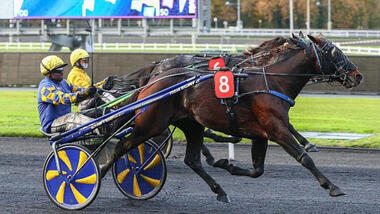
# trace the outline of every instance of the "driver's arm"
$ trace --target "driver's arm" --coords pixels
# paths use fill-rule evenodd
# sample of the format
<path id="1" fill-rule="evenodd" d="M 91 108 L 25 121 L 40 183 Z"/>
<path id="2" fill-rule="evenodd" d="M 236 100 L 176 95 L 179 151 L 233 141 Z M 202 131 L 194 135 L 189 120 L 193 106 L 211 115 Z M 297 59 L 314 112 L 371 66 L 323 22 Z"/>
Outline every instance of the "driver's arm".
<path id="1" fill-rule="evenodd" d="M 62 91 L 57 89 L 55 86 L 50 86 L 52 87 L 43 87 L 40 93 L 41 93 L 41 100 L 44 102 L 50 103 L 54 105 L 58 105 L 62 104 L 67 105 L 78 102 L 77 101 L 77 97 L 80 92 L 66 93 Z"/>

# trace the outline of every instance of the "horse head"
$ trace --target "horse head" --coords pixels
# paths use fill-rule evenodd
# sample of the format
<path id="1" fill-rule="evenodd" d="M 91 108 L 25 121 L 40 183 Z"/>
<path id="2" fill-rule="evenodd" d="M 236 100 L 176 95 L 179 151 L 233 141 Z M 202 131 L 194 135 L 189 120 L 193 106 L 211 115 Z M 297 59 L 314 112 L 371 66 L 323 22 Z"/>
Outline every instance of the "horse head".
<path id="1" fill-rule="evenodd" d="M 326 39 L 322 37 L 315 37 L 308 35 L 309 39 L 312 41 L 311 45 L 314 51 L 315 55 L 315 59 L 317 70 L 323 74 L 331 75 L 331 80 L 340 82 L 344 87 L 349 88 L 355 87 L 360 84 L 361 80 L 363 79 L 363 75 L 359 72 L 357 68 L 339 48 Z"/>

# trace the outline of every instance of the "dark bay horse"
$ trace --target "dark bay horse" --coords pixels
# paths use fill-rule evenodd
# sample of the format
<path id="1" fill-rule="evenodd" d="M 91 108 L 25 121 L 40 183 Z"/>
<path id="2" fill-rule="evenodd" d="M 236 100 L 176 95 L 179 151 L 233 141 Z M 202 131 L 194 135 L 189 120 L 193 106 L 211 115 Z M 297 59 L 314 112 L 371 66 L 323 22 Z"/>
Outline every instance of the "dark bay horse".
<path id="1" fill-rule="evenodd" d="M 253 70 L 249 69 L 242 71 L 249 74 L 248 78 L 241 82 L 240 88 L 241 94 L 245 94 L 234 107 L 236 115 L 237 129 L 230 129 L 228 117 L 225 112 L 225 106 L 221 105 L 219 100 L 215 98 L 213 81 L 209 80 L 201 83 L 180 93 L 153 104 L 142 114 L 136 118 L 134 131 L 124 140 L 117 144 L 111 156 L 111 161 L 104 165 L 101 170 L 103 176 L 117 159 L 133 148 L 154 136 L 158 135 L 171 124 L 177 126 L 184 132 L 187 142 L 185 163 L 197 173 L 209 186 L 213 192 L 217 194 L 217 199 L 228 203 L 229 199 L 222 187 L 202 168 L 200 154 L 203 138 L 204 126 L 232 135 L 255 139 L 254 160 L 252 174 L 254 178 L 263 174 L 267 141 L 270 140 L 280 145 L 284 150 L 312 173 L 322 187 L 329 190 L 330 196 L 339 196 L 345 194 L 319 171 L 310 157 L 305 151 L 295 140 L 289 129 L 289 118 L 288 113 L 291 106 L 285 100 L 267 93 L 254 93 L 258 91 L 264 91 L 269 88 L 275 90 L 295 99 L 312 75 L 322 74 L 333 75 L 335 79 L 347 88 L 355 87 L 361 82 L 362 76 L 357 69 L 339 49 L 326 39 L 309 36 L 312 42 L 303 49 L 289 52 L 288 57 L 281 61 L 260 70 Z M 195 75 L 200 75 L 196 71 L 188 69 L 173 69 L 153 77 L 150 81 L 155 83 L 145 88 L 139 93 L 135 93 L 137 100 L 141 99 Z M 155 80 L 175 73 L 186 73 L 182 75 L 178 75 L 155 82 Z M 263 75 L 264 70 L 267 74 L 279 74 L 277 75 Z"/>
<path id="2" fill-rule="evenodd" d="M 116 97 L 120 96 L 132 89 L 138 88 L 146 85 L 151 76 L 161 73 L 173 68 L 181 68 L 190 66 L 190 67 L 203 70 L 208 70 L 209 68 L 208 62 L 215 56 L 195 55 L 182 55 L 163 60 L 159 63 L 147 66 L 139 70 L 117 78 L 114 81 L 114 86 L 112 89 L 112 94 Z M 289 45 L 289 39 L 278 37 L 264 42 L 256 48 L 250 48 L 244 51 L 243 54 L 235 55 L 222 55 L 227 67 L 241 66 L 250 67 L 261 67 L 272 64 L 280 60 L 291 48 L 298 48 L 295 46 Z M 307 151 L 315 152 L 319 150 L 311 143 L 294 129 L 291 124 L 290 130 L 299 143 L 304 146 Z M 214 165 L 213 157 L 206 147 L 204 146 L 202 150 L 206 157 L 207 161 L 210 165 Z M 236 170 L 229 165 L 230 172 L 235 174 L 241 172 Z M 229 162 L 224 162 L 223 166 L 228 163 Z M 294 36 L 292 37 L 297 39 L 299 38 Z"/>
<path id="3" fill-rule="evenodd" d="M 178 68 L 189 67 L 208 71 L 209 67 L 209 61 L 213 58 L 209 56 L 195 55 L 182 55 L 166 59 L 156 64 L 151 65 L 129 74 L 116 78 L 114 82 L 113 94 L 117 97 L 129 90 L 145 86 L 153 75 L 157 75 L 173 68 Z M 299 45 L 303 43 L 297 37 L 293 36 L 296 40 L 290 41 L 287 38 L 279 37 L 264 42 L 258 47 L 245 50 L 242 55 L 222 55 L 227 67 L 233 67 L 237 65 L 247 67 L 261 67 L 272 64 L 282 59 L 290 51 L 294 49 L 299 49 Z M 241 168 L 229 163 L 228 159 L 223 159 L 216 161 L 207 147 L 203 143 L 202 148 L 202 154 L 205 155 L 207 164 L 224 169 L 234 175 L 238 175 L 253 176 L 250 170 Z M 304 146 L 306 151 L 314 152 L 319 150 L 298 132 L 294 128 L 290 123 L 289 125 L 289 129 L 300 144 Z M 253 155 L 256 145 L 253 139 L 251 152 Z"/>

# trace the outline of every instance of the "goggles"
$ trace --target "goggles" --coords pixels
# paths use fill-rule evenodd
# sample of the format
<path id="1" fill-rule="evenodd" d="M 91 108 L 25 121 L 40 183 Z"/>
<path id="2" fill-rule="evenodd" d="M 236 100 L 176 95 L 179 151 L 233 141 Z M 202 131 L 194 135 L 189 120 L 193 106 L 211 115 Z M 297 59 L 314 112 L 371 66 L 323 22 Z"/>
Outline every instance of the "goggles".
<path id="1" fill-rule="evenodd" d="M 58 68 L 57 68 L 51 71 L 51 73 L 63 73 L 64 68 L 62 67 Z"/>

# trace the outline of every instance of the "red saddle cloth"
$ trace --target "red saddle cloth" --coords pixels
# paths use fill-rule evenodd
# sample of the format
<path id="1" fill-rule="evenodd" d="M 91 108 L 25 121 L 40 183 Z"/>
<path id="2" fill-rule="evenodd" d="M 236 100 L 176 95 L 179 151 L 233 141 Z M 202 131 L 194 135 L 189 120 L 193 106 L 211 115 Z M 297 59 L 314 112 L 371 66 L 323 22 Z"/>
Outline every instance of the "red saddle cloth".
<path id="1" fill-rule="evenodd" d="M 214 58 L 209 61 L 209 69 L 212 70 L 217 70 L 222 67 L 225 67 L 225 63 L 223 58 L 221 57 L 217 57 L 219 58 Z"/>
<path id="2" fill-rule="evenodd" d="M 215 93 L 216 97 L 221 99 L 225 98 L 229 98 L 233 97 L 234 93 L 234 77 L 232 72 L 228 70 L 226 71 L 219 71 L 215 72 L 214 77 Z M 225 63 L 223 57 L 218 57 L 220 58 L 214 58 L 209 61 L 209 69 L 212 70 L 218 70 L 218 68 L 225 67 Z"/>

